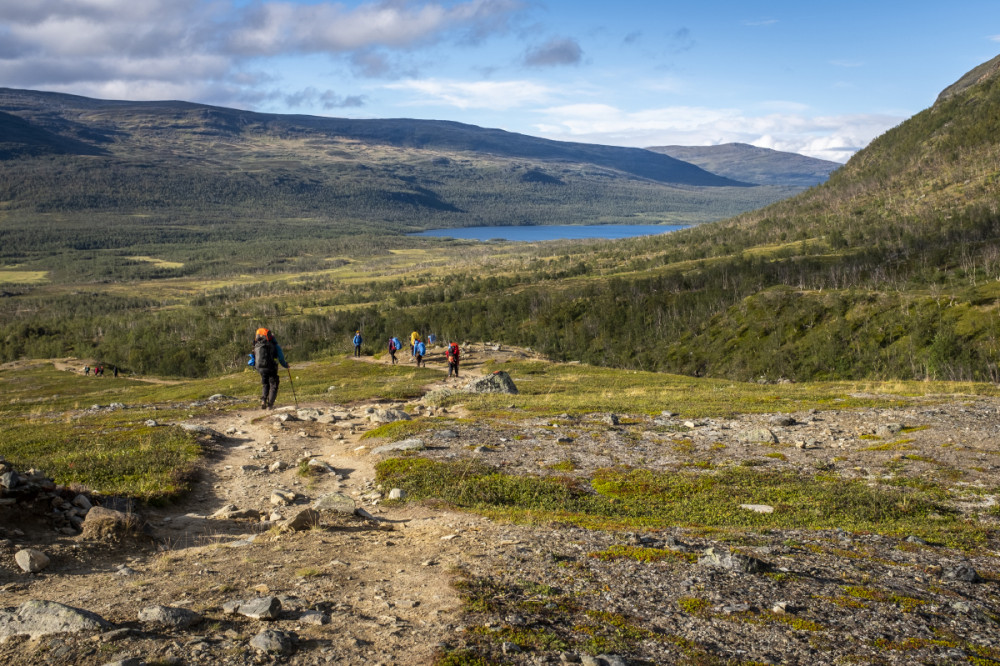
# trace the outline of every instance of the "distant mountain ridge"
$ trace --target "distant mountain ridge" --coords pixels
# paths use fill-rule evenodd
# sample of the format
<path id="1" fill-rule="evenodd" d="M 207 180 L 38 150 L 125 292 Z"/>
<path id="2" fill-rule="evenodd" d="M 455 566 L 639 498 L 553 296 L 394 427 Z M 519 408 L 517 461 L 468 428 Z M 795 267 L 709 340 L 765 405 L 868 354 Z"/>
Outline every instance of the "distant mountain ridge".
<path id="1" fill-rule="evenodd" d="M 139 102 L 95 99 L 58 93 L 0 88 L 0 201 L 6 202 L 0 220 L 19 231 L 54 213 L 69 227 L 83 225 L 83 234 L 97 234 L 89 217 L 96 213 L 122 220 L 121 230 L 140 220 L 146 230 L 185 223 L 205 229 L 218 222 L 258 220 L 295 225 L 295 237 L 349 233 L 488 225 L 610 223 L 692 224 L 722 219 L 778 201 L 805 188 L 797 182 L 757 185 L 739 177 L 738 169 L 721 175 L 686 161 L 645 149 L 556 141 L 454 122 L 405 119 L 353 119 L 259 113 L 178 101 Z M 102 248 L 104 240 L 91 239 L 85 245 Z"/>
<path id="2" fill-rule="evenodd" d="M 106 101 L 64 94 L 0 88 L 0 111 L 25 119 L 32 127 L 78 141 L 77 146 L 93 141 L 111 140 L 115 133 L 112 129 L 130 115 L 158 120 L 163 124 L 159 128 L 147 126 L 141 129 L 165 129 L 172 125 L 181 130 L 186 121 L 198 122 L 201 136 L 232 136 L 261 131 L 344 138 L 405 148 L 434 149 L 477 152 L 507 157 L 594 164 L 658 182 L 703 187 L 746 186 L 750 184 L 711 173 L 684 161 L 642 149 L 556 141 L 449 121 L 398 119 L 352 119 L 297 115 L 268 114 L 175 101 L 151 102 Z M 52 145 L 53 152 L 64 152 L 58 146 Z M 0 125 L 6 137 L 9 127 Z"/>
<path id="3" fill-rule="evenodd" d="M 697 165 L 708 171 L 724 176 L 760 185 L 791 185 L 806 188 L 825 182 L 832 172 L 843 165 L 839 163 L 810 157 L 799 154 L 762 148 L 743 143 L 729 143 L 711 146 L 679 146 L 675 145 L 647 147 L 647 150 L 664 154 Z"/>

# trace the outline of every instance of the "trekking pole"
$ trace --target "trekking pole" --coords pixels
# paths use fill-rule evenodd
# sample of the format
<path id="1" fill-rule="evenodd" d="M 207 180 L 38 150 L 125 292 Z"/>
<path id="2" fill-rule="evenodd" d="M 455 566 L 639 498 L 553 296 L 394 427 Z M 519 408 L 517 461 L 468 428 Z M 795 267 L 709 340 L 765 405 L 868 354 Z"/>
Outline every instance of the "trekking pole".
<path id="1" fill-rule="evenodd" d="M 286 368 L 288 375 L 289 381 L 292 391 L 293 395 L 293 399 L 295 404 L 296 409 L 298 409 L 297 397 L 295 392 L 294 385 L 290 371 L 290 368 Z"/>

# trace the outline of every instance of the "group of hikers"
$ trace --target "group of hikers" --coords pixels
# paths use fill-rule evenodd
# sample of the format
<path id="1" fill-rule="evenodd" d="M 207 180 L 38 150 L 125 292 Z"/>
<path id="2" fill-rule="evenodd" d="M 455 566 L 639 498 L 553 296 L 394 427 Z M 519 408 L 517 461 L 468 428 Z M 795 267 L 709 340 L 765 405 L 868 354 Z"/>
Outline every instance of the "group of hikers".
<path id="1" fill-rule="evenodd" d="M 98 364 L 92 369 L 88 363 L 83 369 L 84 376 L 90 376 L 92 372 L 94 377 L 102 377 L 104 374 L 105 368 L 103 364 Z M 113 366 L 113 375 L 116 379 L 118 376 L 118 370 L 117 366 Z"/>
<path id="2" fill-rule="evenodd" d="M 263 327 L 256 330 L 253 342 L 253 351 L 249 356 L 248 366 L 253 367 L 260 373 L 262 385 L 261 409 L 269 409 L 273 407 L 280 381 L 278 372 L 279 366 L 289 369 L 289 365 L 285 360 L 283 351 L 271 331 Z M 417 367 L 425 367 L 426 346 L 419 333 L 415 331 L 410 335 L 410 350 Z M 446 349 L 446 357 L 448 365 L 448 377 L 459 377 L 460 349 L 456 342 L 450 341 Z M 388 350 L 392 365 L 397 364 L 396 352 L 402 348 L 401 342 L 394 336 L 388 339 Z M 353 337 L 354 357 L 360 357 L 363 338 L 359 329 Z"/>
<path id="3" fill-rule="evenodd" d="M 426 345 L 418 332 L 414 330 L 410 337 L 410 347 L 411 357 L 418 367 L 427 367 L 424 359 L 426 355 Z M 460 348 L 456 342 L 450 341 L 446 349 L 446 358 L 448 363 L 449 377 L 459 377 Z M 402 350 L 402 344 L 397 337 L 393 336 L 388 339 L 388 351 L 392 365 L 399 363 L 395 352 Z M 360 357 L 363 340 L 360 331 L 356 331 L 352 341 L 354 346 L 354 357 Z M 434 337 L 429 335 L 429 339 Z"/>

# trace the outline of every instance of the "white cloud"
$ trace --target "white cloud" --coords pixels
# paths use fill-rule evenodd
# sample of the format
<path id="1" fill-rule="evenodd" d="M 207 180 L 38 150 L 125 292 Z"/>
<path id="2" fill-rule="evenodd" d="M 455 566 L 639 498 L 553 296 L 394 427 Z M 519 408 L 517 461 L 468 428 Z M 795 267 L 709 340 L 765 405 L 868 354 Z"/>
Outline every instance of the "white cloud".
<path id="1" fill-rule="evenodd" d="M 414 3 L 387 0 L 382 2 L 369 3 L 350 9 L 339 3 L 325 3 L 306 5 L 289 2 L 268 2 L 254 7 L 228 39 L 229 46 L 234 52 L 245 55 L 272 55 L 278 53 L 342 52 L 378 46 L 403 49 L 438 40 L 451 32 L 463 30 L 482 32 L 489 27 L 502 28 L 508 16 L 523 6 L 515 0 L 470 0 L 456 4 Z"/>
<path id="2" fill-rule="evenodd" d="M 162 93 L 201 90 L 239 92 L 247 99 L 264 93 L 241 74 L 247 63 L 264 70 L 259 57 L 319 53 L 342 57 L 360 76 L 412 76 L 413 67 L 373 49 L 401 52 L 447 39 L 474 40 L 495 32 L 503 32 L 525 5 L 519 0 L 378 0 L 351 7 L 339 2 L 259 1 L 245 6 L 236 0 L 0 0 L 0 85 L 65 90 L 82 94 L 115 91 L 120 97 L 130 99 L 162 98 Z M 205 102 L 204 94 L 194 98 Z"/>
<path id="3" fill-rule="evenodd" d="M 529 81 L 516 80 L 512 81 L 462 81 L 431 79 L 411 80 L 388 84 L 382 87 L 393 90 L 407 91 L 417 95 L 405 104 L 412 106 L 425 105 L 445 105 L 463 109 L 509 109 L 544 103 L 551 98 L 553 91 L 548 87 Z"/>
<path id="4" fill-rule="evenodd" d="M 601 104 L 552 106 L 541 111 L 545 118 L 535 126 L 537 131 L 548 138 L 641 147 L 660 145 L 715 145 L 734 141 L 836 161 L 843 162 L 878 135 L 904 119 L 899 117 L 880 115 L 810 116 L 802 112 L 753 115 L 736 108 L 714 108 L 678 106 L 636 111 L 626 111 L 613 106 Z"/>

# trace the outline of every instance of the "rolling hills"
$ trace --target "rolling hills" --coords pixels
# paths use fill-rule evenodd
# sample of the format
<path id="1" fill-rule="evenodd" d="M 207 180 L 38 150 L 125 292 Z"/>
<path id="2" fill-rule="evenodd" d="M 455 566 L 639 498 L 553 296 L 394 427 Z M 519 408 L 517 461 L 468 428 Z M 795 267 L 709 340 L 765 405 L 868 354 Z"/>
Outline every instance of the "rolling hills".
<path id="1" fill-rule="evenodd" d="M 654 146 L 646 149 L 695 164 L 708 171 L 721 175 L 763 185 L 794 185 L 805 189 L 826 181 L 831 172 L 843 165 L 836 162 L 808 157 L 803 155 L 767 149 L 740 143 L 731 143 L 712 146 Z"/>
<path id="2" fill-rule="evenodd" d="M 265 114 L 180 102 L 105 101 L 54 93 L 0 88 L 0 231 L 23 251 L 121 248 L 148 242 L 173 244 L 260 240 L 259 225 L 268 225 L 268 235 L 290 241 L 412 231 L 434 227 L 590 222 L 695 223 L 719 219 L 781 199 L 801 189 L 797 183 L 754 185 L 714 174 L 687 162 L 646 150 L 552 141 L 452 122 L 398 119 L 362 120 Z M 52 230 L 44 238 L 25 232 L 41 224 Z"/>

